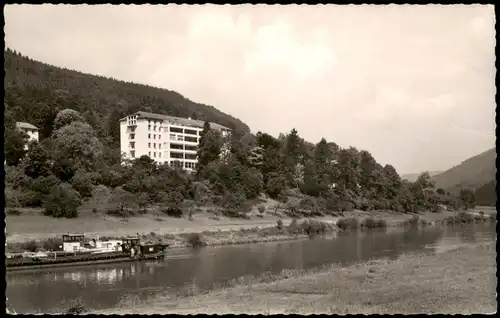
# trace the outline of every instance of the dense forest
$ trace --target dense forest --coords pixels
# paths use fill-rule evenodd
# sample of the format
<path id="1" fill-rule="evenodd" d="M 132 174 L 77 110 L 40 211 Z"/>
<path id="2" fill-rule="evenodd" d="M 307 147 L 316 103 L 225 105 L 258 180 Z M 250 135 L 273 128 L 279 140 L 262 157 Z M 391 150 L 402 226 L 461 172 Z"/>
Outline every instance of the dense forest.
<path id="1" fill-rule="evenodd" d="M 68 108 L 73 109 L 81 113 L 86 122 L 95 130 L 100 139 L 108 145 L 117 145 L 119 141 L 119 126 L 118 119 L 140 110 L 180 117 L 190 117 L 195 119 L 217 123 L 235 130 L 249 131 L 248 126 L 239 120 L 218 110 L 212 106 L 196 103 L 175 92 L 144 85 L 136 84 L 61 68 L 35 61 L 11 50 L 7 49 L 4 53 L 4 65 L 5 71 L 4 88 L 5 92 L 4 103 L 6 109 L 15 120 L 28 122 L 40 128 L 41 138 L 51 137 L 53 122 L 58 111 Z"/>
<path id="2" fill-rule="evenodd" d="M 257 204 L 259 212 L 264 213 L 263 195 L 276 200 L 280 209 L 290 216 L 312 216 L 356 209 L 369 210 L 386 209 L 404 212 L 437 211 L 445 205 L 454 208 L 473 206 L 475 200 L 473 191 L 463 190 L 458 197 L 437 188 L 428 173 L 421 174 L 415 182 L 403 181 L 393 166 L 378 164 L 369 151 L 339 147 L 336 143 L 322 139 L 316 144 L 306 143 L 295 129 L 276 138 L 266 133 L 251 134 L 246 125 L 209 107 L 192 103 L 174 93 L 148 87 L 60 69 L 30 60 L 12 52 L 6 52 L 6 85 L 4 147 L 6 162 L 6 200 L 7 212 L 15 213 L 15 207 L 42 207 L 45 214 L 54 217 L 77 217 L 80 211 L 90 208 L 93 212 L 122 216 L 145 213 L 154 206 L 168 215 L 179 216 L 204 209 L 217 215 L 223 214 L 232 217 L 244 217 Z M 195 174 L 164 165 L 158 165 L 147 156 L 122 164 L 118 147 L 115 146 L 119 138 L 115 121 L 124 113 L 147 109 L 179 116 L 190 116 L 235 128 L 231 136 L 223 137 L 206 122 L 198 149 L 199 163 Z M 27 151 L 23 149 L 25 136 L 15 128 L 15 121 L 26 121 L 42 127 L 40 143 L 31 142 Z M 176 107 L 173 95 L 191 106 L 184 108 Z M 229 145 L 229 152 L 220 153 L 223 144 Z"/>

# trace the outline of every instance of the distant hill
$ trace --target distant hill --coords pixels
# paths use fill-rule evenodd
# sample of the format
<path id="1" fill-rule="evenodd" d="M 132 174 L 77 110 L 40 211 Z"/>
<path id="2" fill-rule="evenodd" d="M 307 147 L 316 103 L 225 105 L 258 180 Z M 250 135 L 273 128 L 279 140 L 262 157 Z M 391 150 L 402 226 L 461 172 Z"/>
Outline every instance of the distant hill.
<path id="1" fill-rule="evenodd" d="M 453 193 L 457 193 L 462 188 L 468 187 L 466 188 L 476 189 L 492 181 L 496 180 L 496 147 L 470 158 L 464 161 L 460 164 L 440 174 L 434 176 L 433 178 L 436 182 L 436 187 L 444 189 Z"/>
<path id="2" fill-rule="evenodd" d="M 495 206 L 496 204 L 496 197 L 497 199 L 496 190 L 496 180 L 492 180 L 476 189 L 475 193 L 476 205 L 481 206 Z"/>
<path id="3" fill-rule="evenodd" d="M 421 173 L 407 174 L 401 175 L 401 178 L 404 179 L 408 180 L 408 181 L 412 182 L 416 181 L 418 177 L 419 177 L 422 172 Z M 442 171 L 428 171 L 428 172 L 430 175 L 432 177 L 438 174 L 442 173 Z"/>
<path id="4" fill-rule="evenodd" d="M 28 122 L 40 128 L 41 138 L 50 136 L 52 129 L 52 123 L 57 112 L 65 108 L 70 108 L 79 111 L 90 125 L 98 132 L 100 139 L 107 141 L 117 147 L 119 143 L 119 126 L 118 119 L 137 111 L 146 111 L 180 117 L 189 117 L 200 120 L 214 122 L 232 129 L 246 132 L 250 131 L 249 127 L 239 119 L 224 113 L 211 106 L 194 102 L 174 91 L 83 73 L 54 66 L 33 60 L 7 48 L 4 52 L 4 67 L 5 71 L 4 86 L 5 94 L 4 105 L 8 114 L 18 121 Z M 176 76 L 174 73 L 165 76 Z"/>

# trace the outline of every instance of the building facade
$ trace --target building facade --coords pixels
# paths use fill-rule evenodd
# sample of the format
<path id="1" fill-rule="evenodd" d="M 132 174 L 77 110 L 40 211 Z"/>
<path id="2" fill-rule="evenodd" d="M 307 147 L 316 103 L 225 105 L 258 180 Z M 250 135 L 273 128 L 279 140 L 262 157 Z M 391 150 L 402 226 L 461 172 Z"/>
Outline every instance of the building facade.
<path id="1" fill-rule="evenodd" d="M 16 122 L 16 128 L 24 132 L 28 135 L 28 142 L 31 141 L 39 141 L 39 129 L 35 126 L 31 124 L 23 122 Z M 26 143 L 24 147 L 26 151 L 28 148 L 28 143 Z"/>
<path id="2" fill-rule="evenodd" d="M 134 160 L 144 155 L 148 156 L 159 164 L 167 164 L 174 167 L 182 168 L 188 171 L 192 171 L 196 168 L 197 160 L 197 150 L 201 133 L 204 125 L 204 121 L 176 117 L 139 111 L 120 120 L 120 142 L 121 152 L 124 156 L 124 159 Z M 210 128 L 220 130 L 223 136 L 227 136 L 230 132 L 229 128 L 214 123 L 210 123 Z"/>

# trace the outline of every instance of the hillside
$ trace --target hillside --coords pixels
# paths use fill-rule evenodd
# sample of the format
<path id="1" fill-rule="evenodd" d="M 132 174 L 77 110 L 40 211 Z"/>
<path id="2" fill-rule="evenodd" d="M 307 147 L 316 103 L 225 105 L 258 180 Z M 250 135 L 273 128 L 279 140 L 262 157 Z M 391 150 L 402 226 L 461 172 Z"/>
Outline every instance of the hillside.
<path id="1" fill-rule="evenodd" d="M 496 179 L 496 147 L 470 158 L 464 161 L 460 164 L 444 172 L 433 177 L 436 183 L 436 187 L 442 188 L 448 191 L 455 193 L 461 189 L 459 188 L 468 187 L 475 189 L 491 181 Z"/>
<path id="2" fill-rule="evenodd" d="M 214 122 L 232 129 L 249 132 L 249 127 L 240 120 L 222 112 L 211 106 L 193 102 L 176 92 L 144 85 L 127 82 L 95 75 L 87 74 L 50 65 L 33 60 L 7 48 L 4 52 L 4 59 L 5 77 L 4 81 L 5 97 L 4 102 L 6 111 L 14 120 L 28 122 L 35 125 L 41 129 L 40 134 L 42 138 L 50 136 L 52 131 L 52 123 L 58 111 L 67 108 L 75 109 L 82 114 L 87 122 L 97 131 L 100 138 L 111 144 L 117 145 L 119 141 L 119 128 L 118 119 L 140 110 L 181 117 L 187 117 Z"/>
<path id="3" fill-rule="evenodd" d="M 402 180 L 403 179 L 405 179 L 411 182 L 415 182 L 418 178 L 422 172 L 420 173 L 407 174 L 401 175 Z M 428 171 L 429 175 L 432 177 L 441 173 L 443 172 L 441 171 Z"/>

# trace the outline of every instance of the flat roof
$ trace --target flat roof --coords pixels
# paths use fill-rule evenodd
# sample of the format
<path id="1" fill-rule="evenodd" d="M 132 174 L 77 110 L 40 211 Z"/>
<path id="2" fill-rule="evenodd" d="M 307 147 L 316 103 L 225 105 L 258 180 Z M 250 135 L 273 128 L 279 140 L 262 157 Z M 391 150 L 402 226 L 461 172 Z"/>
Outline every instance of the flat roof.
<path id="1" fill-rule="evenodd" d="M 37 127 L 31 124 L 24 122 L 16 122 L 16 127 L 21 128 L 37 130 L 40 130 Z"/>
<path id="2" fill-rule="evenodd" d="M 187 118 L 177 117 L 160 114 L 151 113 L 147 112 L 139 111 L 119 120 L 122 121 L 126 120 L 128 116 L 136 115 L 141 118 L 149 119 L 162 120 L 166 120 L 175 124 L 179 125 L 199 127 L 202 128 L 204 125 L 204 121 L 191 119 Z M 229 130 L 231 129 L 216 123 L 210 122 L 210 126 L 214 129 L 225 130 Z"/>

